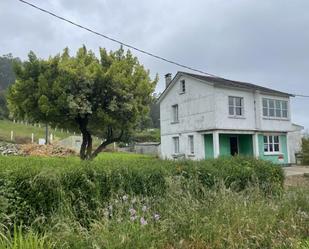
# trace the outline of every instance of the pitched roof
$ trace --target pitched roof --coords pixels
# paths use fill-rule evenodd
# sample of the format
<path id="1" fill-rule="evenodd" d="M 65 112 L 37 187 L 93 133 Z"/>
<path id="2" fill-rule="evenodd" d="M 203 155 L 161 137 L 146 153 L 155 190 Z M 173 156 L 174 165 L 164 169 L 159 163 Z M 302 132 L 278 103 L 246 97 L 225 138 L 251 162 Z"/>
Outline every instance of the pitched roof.
<path id="1" fill-rule="evenodd" d="M 213 77 L 204 75 L 194 74 L 186 72 L 183 72 L 179 71 L 175 76 L 172 81 L 159 97 L 158 102 L 160 102 L 164 97 L 173 84 L 176 78 L 177 77 L 182 75 L 191 77 L 207 82 L 214 84 L 214 86 L 220 87 L 224 87 L 239 88 L 247 90 L 255 90 L 260 91 L 264 93 L 268 93 L 287 97 L 294 97 L 294 95 L 292 94 L 276 90 L 264 87 L 250 83 L 231 80 L 219 77 Z"/>
<path id="2" fill-rule="evenodd" d="M 216 86 L 243 88 L 245 89 L 256 90 L 263 92 L 275 94 L 280 95 L 290 96 L 294 96 L 292 94 L 272 89 L 264 87 L 250 83 L 237 81 L 216 77 L 207 76 L 195 74 L 184 72 L 179 72 L 180 74 L 185 75 L 191 76 L 191 77 L 206 81 L 212 83 Z"/>

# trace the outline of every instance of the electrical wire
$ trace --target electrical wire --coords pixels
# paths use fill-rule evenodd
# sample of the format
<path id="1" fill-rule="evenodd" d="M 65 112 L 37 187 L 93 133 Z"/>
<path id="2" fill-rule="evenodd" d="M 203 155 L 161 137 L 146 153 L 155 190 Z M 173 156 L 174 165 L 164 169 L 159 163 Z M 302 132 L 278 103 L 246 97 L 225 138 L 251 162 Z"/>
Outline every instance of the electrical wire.
<path id="1" fill-rule="evenodd" d="M 19 1 L 30 6 L 34 8 L 50 15 L 68 23 L 92 33 L 99 36 L 119 44 L 123 46 L 134 50 L 147 55 L 174 65 L 200 73 L 213 77 L 220 78 L 220 77 L 192 67 L 174 61 L 155 54 L 139 48 L 111 37 L 84 26 L 68 19 L 58 15 L 52 12 L 42 8 L 36 5 L 23 0 L 17 0 Z"/>
<path id="2" fill-rule="evenodd" d="M 77 23 L 56 14 L 52 12 L 42 8 L 34 4 L 28 2 L 24 0 L 16 0 L 18 1 L 50 15 L 56 18 L 71 24 L 75 26 L 85 30 L 89 32 L 119 44 L 123 46 L 134 50 L 152 57 L 165 62 L 168 63 L 196 72 L 213 77 L 218 78 L 222 78 L 222 77 L 197 69 L 193 68 L 193 67 L 182 64 L 155 54 L 139 48 L 106 35 Z M 295 94 L 292 95 L 299 97 L 309 98 L 309 95 Z"/>

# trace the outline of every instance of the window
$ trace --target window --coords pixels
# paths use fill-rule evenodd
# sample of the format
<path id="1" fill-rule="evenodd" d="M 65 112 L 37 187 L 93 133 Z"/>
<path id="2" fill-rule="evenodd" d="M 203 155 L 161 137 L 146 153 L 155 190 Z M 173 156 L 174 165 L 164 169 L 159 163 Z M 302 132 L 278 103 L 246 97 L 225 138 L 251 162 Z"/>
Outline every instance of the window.
<path id="1" fill-rule="evenodd" d="M 263 116 L 266 117 L 289 118 L 288 117 L 288 106 L 287 101 L 282 100 L 278 100 L 263 98 Z"/>
<path id="2" fill-rule="evenodd" d="M 190 154 L 194 154 L 194 136 L 193 135 L 189 135 L 188 137 L 189 143 L 189 150 Z"/>
<path id="3" fill-rule="evenodd" d="M 172 108 L 172 114 L 173 116 L 172 117 L 173 123 L 179 122 L 178 115 L 178 105 L 176 104 L 177 105 L 173 105 Z"/>
<path id="4" fill-rule="evenodd" d="M 181 80 L 180 83 L 180 93 L 185 93 L 186 89 L 186 85 L 185 80 Z"/>
<path id="5" fill-rule="evenodd" d="M 234 116 L 243 116 L 243 98 L 241 97 L 235 97 L 229 96 L 229 115 Z"/>
<path id="6" fill-rule="evenodd" d="M 269 136 L 264 136 L 264 152 L 279 152 L 280 150 L 279 136 L 275 135 L 276 136 L 271 135 Z"/>
<path id="7" fill-rule="evenodd" d="M 179 152 L 179 137 L 173 137 L 174 151 L 175 154 L 178 154 Z"/>

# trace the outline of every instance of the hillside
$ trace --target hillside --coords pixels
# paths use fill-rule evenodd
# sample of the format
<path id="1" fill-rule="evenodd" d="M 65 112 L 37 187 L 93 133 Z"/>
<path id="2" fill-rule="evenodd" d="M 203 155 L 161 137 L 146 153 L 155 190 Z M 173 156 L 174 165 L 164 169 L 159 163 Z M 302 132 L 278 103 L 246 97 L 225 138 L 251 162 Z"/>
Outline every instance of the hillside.
<path id="1" fill-rule="evenodd" d="M 8 120 L 0 120 L 0 141 L 10 141 L 11 135 L 11 131 L 13 131 L 14 137 L 13 142 L 20 143 L 24 143 L 31 142 L 31 135 L 33 132 L 35 142 L 37 142 L 39 138 L 45 138 L 45 128 L 42 126 L 41 128 L 36 126 L 22 124 L 18 123 L 14 123 Z M 58 129 L 59 130 L 51 129 L 50 127 L 49 132 L 53 134 L 55 140 L 62 139 L 67 137 L 73 135 L 73 133 L 67 133 L 66 131 L 62 132 Z"/>

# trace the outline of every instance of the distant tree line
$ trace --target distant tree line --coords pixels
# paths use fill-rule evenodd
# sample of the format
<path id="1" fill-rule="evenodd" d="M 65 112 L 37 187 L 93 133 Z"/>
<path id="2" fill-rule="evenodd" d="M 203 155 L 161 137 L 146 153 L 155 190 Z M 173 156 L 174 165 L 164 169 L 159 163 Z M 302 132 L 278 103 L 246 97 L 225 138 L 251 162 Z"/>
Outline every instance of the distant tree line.
<path id="1" fill-rule="evenodd" d="M 0 119 L 8 118 L 9 114 L 9 112 L 7 106 L 6 96 L 6 92 L 9 86 L 14 83 L 16 78 L 14 70 L 15 65 L 21 63 L 21 60 L 18 58 L 14 58 L 11 53 L 6 55 L 0 56 Z"/>

